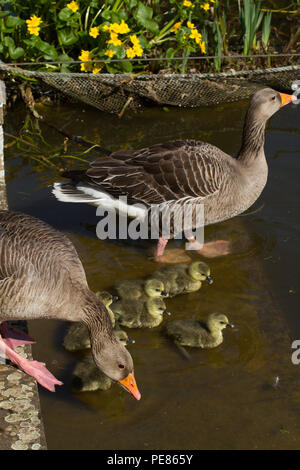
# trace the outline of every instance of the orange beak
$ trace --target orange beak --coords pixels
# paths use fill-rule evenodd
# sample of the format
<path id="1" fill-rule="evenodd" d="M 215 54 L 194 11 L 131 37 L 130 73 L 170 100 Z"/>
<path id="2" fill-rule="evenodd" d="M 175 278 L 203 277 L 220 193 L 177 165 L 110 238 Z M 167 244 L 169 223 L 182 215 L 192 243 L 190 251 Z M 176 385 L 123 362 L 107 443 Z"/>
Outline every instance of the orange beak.
<path id="1" fill-rule="evenodd" d="M 282 93 L 280 93 L 281 99 L 281 104 L 282 102 L 281 107 L 282 107 L 291 102 L 295 100 L 296 100 L 296 96 Z"/>
<path id="2" fill-rule="evenodd" d="M 120 384 L 130 393 L 138 400 L 142 399 L 141 398 L 141 395 L 137 387 L 137 386 L 133 372 L 132 372 L 124 379 L 118 382 Z"/>

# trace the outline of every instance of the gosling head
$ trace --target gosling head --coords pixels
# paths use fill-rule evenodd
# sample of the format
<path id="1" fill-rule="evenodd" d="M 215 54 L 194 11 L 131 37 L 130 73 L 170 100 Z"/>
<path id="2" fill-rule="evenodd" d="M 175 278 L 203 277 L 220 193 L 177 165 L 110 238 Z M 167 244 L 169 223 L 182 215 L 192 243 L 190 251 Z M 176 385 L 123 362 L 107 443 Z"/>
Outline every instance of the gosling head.
<path id="1" fill-rule="evenodd" d="M 287 104 L 296 99 L 295 95 L 289 95 L 282 93 L 280 93 L 270 88 L 265 88 L 256 92 L 252 97 L 250 102 L 249 111 L 254 113 L 255 117 L 264 121 L 266 121 L 283 106 Z"/>
<path id="2" fill-rule="evenodd" d="M 209 329 L 212 333 L 220 333 L 224 328 L 229 327 L 233 328 L 235 326 L 234 325 L 230 323 L 226 315 L 218 313 L 213 313 L 211 314 L 210 314 L 207 320 L 207 325 Z"/>
<path id="3" fill-rule="evenodd" d="M 195 281 L 204 281 L 206 280 L 210 285 L 213 281 L 213 280 L 210 276 L 210 270 L 209 266 L 205 263 L 200 261 L 195 261 L 189 265 L 188 271 L 191 278 Z"/>
<path id="4" fill-rule="evenodd" d="M 101 292 L 97 292 L 97 296 L 101 299 L 105 306 L 108 307 L 114 302 L 118 300 L 118 297 L 114 296 L 108 292 L 106 291 L 99 291 Z"/>
<path id="5" fill-rule="evenodd" d="M 150 315 L 155 318 L 157 318 L 164 314 L 169 315 L 170 315 L 170 313 L 166 308 L 166 306 L 164 302 L 161 298 L 151 298 L 153 299 L 149 299 L 146 303 L 147 310 Z"/>
<path id="6" fill-rule="evenodd" d="M 144 289 L 146 293 L 149 298 L 156 298 L 163 297 L 167 296 L 163 282 L 157 279 L 150 279 L 145 282 L 145 286 Z"/>
<path id="7" fill-rule="evenodd" d="M 119 342 L 123 345 L 126 346 L 129 344 L 132 344 L 136 341 L 128 337 L 127 333 L 123 330 L 114 330 L 114 333 Z"/>

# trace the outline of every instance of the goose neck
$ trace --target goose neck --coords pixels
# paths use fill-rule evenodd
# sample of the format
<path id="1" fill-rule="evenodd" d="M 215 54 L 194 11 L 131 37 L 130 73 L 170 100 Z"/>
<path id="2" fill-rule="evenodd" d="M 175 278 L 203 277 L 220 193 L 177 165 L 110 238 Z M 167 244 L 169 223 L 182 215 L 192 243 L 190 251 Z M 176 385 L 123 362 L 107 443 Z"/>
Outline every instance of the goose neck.
<path id="1" fill-rule="evenodd" d="M 251 165 L 256 159 L 260 157 L 264 157 L 264 152 L 265 132 L 266 122 L 264 119 L 257 117 L 250 107 L 246 116 L 243 131 L 242 145 L 238 155 L 238 160 L 246 164 Z"/>

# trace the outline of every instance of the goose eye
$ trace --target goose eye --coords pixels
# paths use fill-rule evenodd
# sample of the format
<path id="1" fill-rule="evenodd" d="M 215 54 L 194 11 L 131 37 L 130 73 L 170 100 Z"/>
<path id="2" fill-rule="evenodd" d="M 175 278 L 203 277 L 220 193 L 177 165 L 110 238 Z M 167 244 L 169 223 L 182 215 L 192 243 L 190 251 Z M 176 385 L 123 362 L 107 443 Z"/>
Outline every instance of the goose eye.
<path id="1" fill-rule="evenodd" d="M 126 367 L 122 364 L 120 364 L 117 366 L 121 369 L 124 369 Z"/>
<path id="2" fill-rule="evenodd" d="M 273 95 L 272 100 L 275 100 L 276 98 L 276 96 L 274 96 Z"/>

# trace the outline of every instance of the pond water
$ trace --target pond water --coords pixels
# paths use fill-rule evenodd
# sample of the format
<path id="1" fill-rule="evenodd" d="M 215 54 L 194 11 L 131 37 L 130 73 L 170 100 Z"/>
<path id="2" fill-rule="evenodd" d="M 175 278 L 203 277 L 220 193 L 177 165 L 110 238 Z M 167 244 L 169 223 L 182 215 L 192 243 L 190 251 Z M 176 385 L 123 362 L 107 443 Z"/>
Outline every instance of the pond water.
<path id="1" fill-rule="evenodd" d="M 233 252 L 228 256 L 209 261 L 214 282 L 211 286 L 206 285 L 198 292 L 168 300 L 167 305 L 174 318 L 187 317 L 204 318 L 212 311 L 225 312 L 236 328 L 225 331 L 223 344 L 214 350 L 189 350 L 190 359 L 186 359 L 164 335 L 164 324 L 152 330 L 130 330 L 130 335 L 137 342 L 129 347 L 135 363 L 135 375 L 143 398 L 138 402 L 116 384 L 107 392 L 75 393 L 71 391 L 72 372 L 80 355 L 69 353 L 61 346 L 68 324 L 52 321 L 30 321 L 29 332 L 38 342 L 33 348 L 34 358 L 47 363 L 49 369 L 65 384 L 54 394 L 40 388 L 40 396 L 48 449 L 297 449 L 300 445 L 300 367 L 291 363 L 291 341 L 300 339 L 299 288 L 300 262 L 298 241 L 300 233 L 299 201 L 300 141 L 299 107 L 290 104 L 278 112 L 268 124 L 265 148 L 270 170 L 267 186 L 260 198 L 248 214 L 208 228 L 205 232 L 206 241 L 220 238 L 232 240 Z M 95 236 L 96 217 L 94 208 L 86 205 L 59 203 L 51 194 L 50 184 L 58 175 L 47 167 L 38 172 L 34 170 L 35 161 L 23 158 L 13 145 L 6 149 L 6 170 L 9 208 L 39 217 L 66 233 L 76 246 L 85 268 L 90 286 L 94 290 L 109 289 L 117 279 L 140 277 L 152 272 L 156 266 L 149 258 L 155 242 L 101 241 Z M 246 102 L 217 107 L 193 110 L 177 109 L 148 109 L 138 114 L 127 114 L 121 119 L 81 105 L 68 104 L 41 108 L 49 120 L 73 134 L 80 135 L 109 149 L 136 148 L 177 138 L 191 138 L 210 141 L 232 155 L 238 152 Z M 17 133 L 24 119 L 25 109 L 19 104 L 6 116 L 6 132 Z M 46 141 L 53 146 L 61 145 L 63 138 L 45 126 L 42 130 Z M 93 160 L 97 154 L 92 152 L 86 157 Z M 170 243 L 171 248 L 180 245 L 179 241 Z"/>

